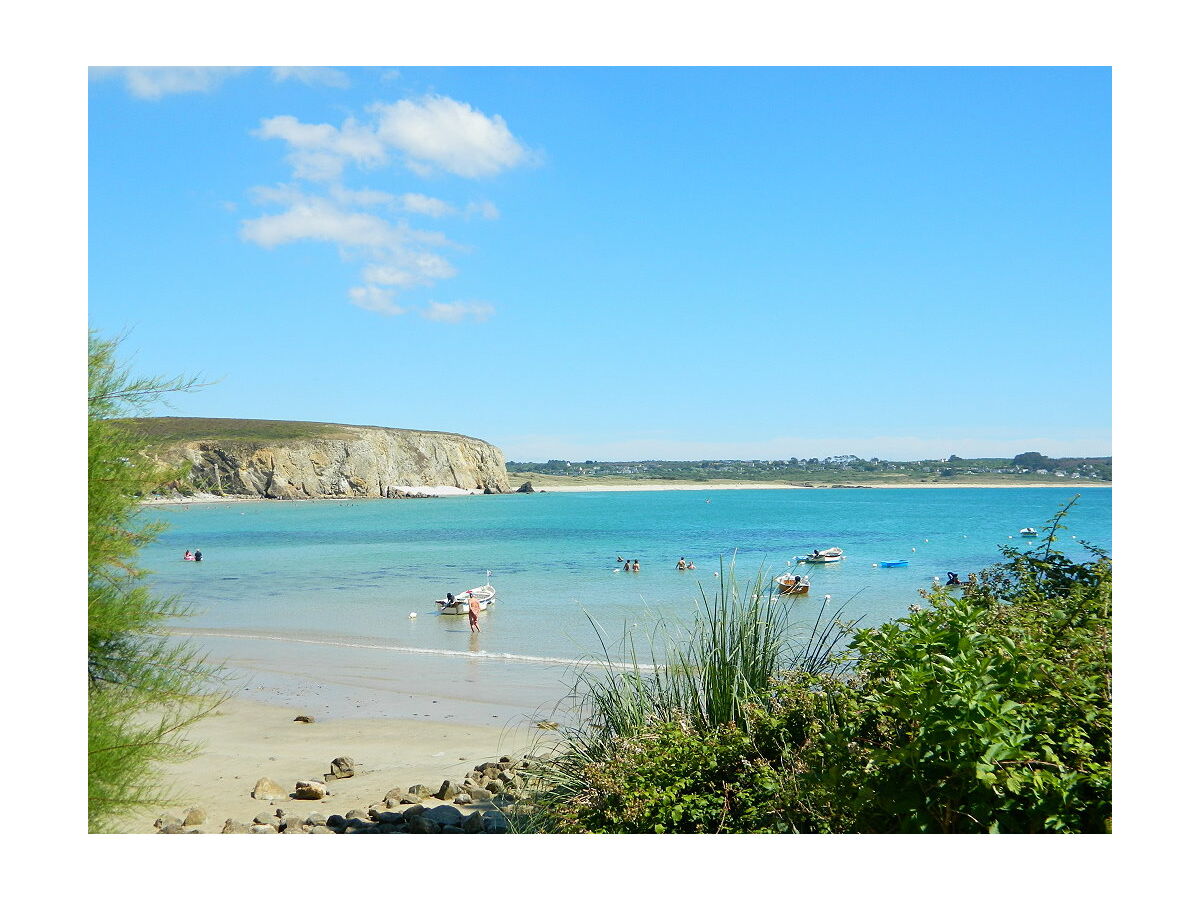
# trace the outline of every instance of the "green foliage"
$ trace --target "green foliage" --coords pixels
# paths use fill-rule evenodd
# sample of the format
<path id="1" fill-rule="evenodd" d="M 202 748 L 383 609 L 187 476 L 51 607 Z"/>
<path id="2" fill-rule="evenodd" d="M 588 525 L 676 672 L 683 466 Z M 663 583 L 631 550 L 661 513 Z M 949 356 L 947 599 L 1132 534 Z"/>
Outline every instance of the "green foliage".
<path id="1" fill-rule="evenodd" d="M 795 663 L 743 695 L 737 715 L 701 716 L 693 709 L 664 702 L 663 675 L 633 678 L 650 702 L 624 705 L 619 728 L 606 728 L 606 706 L 593 707 L 600 721 L 571 735 L 542 801 L 547 812 L 539 824 L 546 829 L 609 831 L 988 832 L 1104 832 L 1111 827 L 1111 559 L 1096 547 L 1089 562 L 1073 562 L 1054 548 L 1070 503 L 1049 522 L 1042 545 L 1029 552 L 1005 549 L 1006 561 L 986 570 L 967 588 L 936 588 L 903 619 L 865 630 L 826 624 Z M 735 655 L 721 669 L 723 679 L 745 662 Z M 720 620 L 721 605 L 704 608 L 711 624 Z M 833 652 L 842 636 L 850 636 L 844 655 Z"/>
<path id="2" fill-rule="evenodd" d="M 173 599 L 154 597 L 142 582 L 145 572 L 135 563 L 138 550 L 156 539 L 165 526 L 139 517 L 139 498 L 182 472 L 165 471 L 145 456 L 142 446 L 129 430 L 113 424 L 112 416 L 168 391 L 192 389 L 196 381 L 135 378 L 115 360 L 119 340 L 104 340 L 89 334 L 88 457 L 88 741 L 89 831 L 107 830 L 128 810 L 164 799 L 157 786 L 154 764 L 182 756 L 181 729 L 220 700 L 207 689 L 216 672 L 184 645 L 172 643 L 161 628 L 165 622 L 187 611 Z"/>
<path id="3" fill-rule="evenodd" d="M 731 830 L 742 832 L 773 832 L 787 829 L 776 809 L 777 775 L 759 757 L 749 736 L 740 728 L 728 724 L 697 731 L 679 722 L 664 722 L 633 738 L 617 739 L 611 755 L 581 771 L 584 792 L 562 808 L 557 830 L 569 833 L 718 833 Z"/>

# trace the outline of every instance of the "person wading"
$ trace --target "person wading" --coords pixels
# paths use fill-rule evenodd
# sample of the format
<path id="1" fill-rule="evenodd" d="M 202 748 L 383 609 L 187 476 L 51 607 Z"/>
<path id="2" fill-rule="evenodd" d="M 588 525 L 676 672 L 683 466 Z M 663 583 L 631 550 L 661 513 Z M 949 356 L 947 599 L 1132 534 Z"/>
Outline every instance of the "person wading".
<path id="1" fill-rule="evenodd" d="M 481 631 L 478 624 L 478 617 L 481 610 L 479 600 L 472 594 L 469 600 L 469 608 L 468 615 L 469 617 L 470 631 L 475 632 Z"/>

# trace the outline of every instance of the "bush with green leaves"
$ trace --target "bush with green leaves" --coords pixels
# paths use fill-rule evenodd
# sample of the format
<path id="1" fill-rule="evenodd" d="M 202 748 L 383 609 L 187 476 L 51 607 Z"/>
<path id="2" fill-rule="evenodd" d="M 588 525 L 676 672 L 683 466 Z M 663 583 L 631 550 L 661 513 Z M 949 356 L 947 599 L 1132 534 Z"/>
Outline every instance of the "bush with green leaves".
<path id="1" fill-rule="evenodd" d="M 680 675 L 620 676 L 648 698 L 639 705 L 624 704 L 620 729 L 610 729 L 608 685 L 593 681 L 592 721 L 568 736 L 566 750 L 550 768 L 538 826 L 549 830 L 627 832 L 1104 832 L 1111 827 L 1111 558 L 1093 546 L 1091 561 L 1075 562 L 1053 548 L 1069 505 L 1051 520 L 1044 544 L 1028 553 L 1005 549 L 1007 561 L 985 570 L 972 585 L 923 592 L 928 605 L 912 607 L 908 617 L 874 628 L 819 631 L 797 661 L 742 698 L 739 715 L 708 719 L 664 700 Z M 785 625 L 762 616 L 759 602 L 715 606 L 734 613 L 707 623 L 709 633 L 720 634 L 751 617 L 772 630 Z M 694 678 L 719 642 L 700 641 L 702 652 L 674 670 Z M 762 643 L 783 659 L 787 636 L 776 632 Z M 845 654 L 832 652 L 844 635 Z"/>

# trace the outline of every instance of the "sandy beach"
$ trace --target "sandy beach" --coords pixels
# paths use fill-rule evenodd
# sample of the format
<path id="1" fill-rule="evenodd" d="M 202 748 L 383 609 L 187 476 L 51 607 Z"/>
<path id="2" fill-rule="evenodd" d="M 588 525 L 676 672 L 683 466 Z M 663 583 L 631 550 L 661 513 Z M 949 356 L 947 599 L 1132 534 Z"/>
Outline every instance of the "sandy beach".
<path id="1" fill-rule="evenodd" d="M 155 833 L 154 821 L 164 813 L 181 817 L 186 809 L 197 805 L 207 813 L 206 822 L 198 827 L 203 833 L 219 833 L 226 818 L 249 824 L 256 815 L 282 808 L 290 815 L 341 814 L 380 803 L 387 791 L 423 783 L 435 791 L 445 779 L 458 781 L 477 764 L 495 760 L 504 755 L 516 758 L 532 749 L 534 740 L 548 732 L 488 726 L 391 719 L 320 719 L 310 724 L 293 721 L 299 715 L 312 713 L 310 708 L 259 703 L 233 698 L 189 730 L 188 742 L 201 750 L 192 759 L 166 767 L 166 785 L 176 799 L 162 808 L 128 816 L 119 829 L 126 833 Z M 320 780 L 336 757 L 352 757 L 359 770 L 355 776 L 332 781 L 328 786 L 333 795 L 323 800 L 258 800 L 249 796 L 259 778 L 268 777 L 290 791 L 298 780 Z"/>
<path id="2" fill-rule="evenodd" d="M 1001 482 L 995 483 L 859 483 L 804 485 L 759 482 L 723 483 L 694 483 L 598 484 L 534 484 L 534 492 L 615 492 L 662 491 L 789 490 L 870 489 L 899 489 L 906 488 L 929 489 L 1000 488 L 1112 488 L 1112 482 L 1082 482 L 1076 479 L 1056 479 L 1052 481 L 1024 483 Z M 243 502 L 260 501 L 262 497 L 244 497 L 197 493 L 188 496 L 160 497 L 142 500 L 144 506 L 185 506 L 189 504 Z M 433 497 L 481 495 L 483 491 L 459 489 L 448 486 L 413 487 Z M 355 498 L 315 498 L 311 500 L 277 501 L 282 502 L 317 502 Z"/>

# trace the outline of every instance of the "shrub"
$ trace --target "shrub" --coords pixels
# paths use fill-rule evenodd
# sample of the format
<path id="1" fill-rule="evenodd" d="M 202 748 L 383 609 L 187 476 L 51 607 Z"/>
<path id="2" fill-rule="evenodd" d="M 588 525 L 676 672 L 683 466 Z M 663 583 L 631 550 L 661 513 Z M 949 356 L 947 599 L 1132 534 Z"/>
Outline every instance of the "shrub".
<path id="1" fill-rule="evenodd" d="M 1111 559 L 1095 547 L 1091 562 L 1073 562 L 1053 548 L 1069 504 L 1051 520 L 1043 545 L 1027 553 L 1005 548 L 1006 562 L 990 568 L 960 593 L 945 587 L 922 593 L 929 603 L 896 622 L 853 631 L 845 657 L 831 652 L 841 632 L 827 625 L 797 663 L 742 696 L 735 715 L 705 716 L 685 704 L 663 703 L 679 675 L 621 676 L 624 685 L 636 682 L 643 704 L 624 704 L 620 729 L 604 729 L 604 718 L 571 734 L 543 800 L 547 829 L 609 831 L 990 832 L 1100 832 L 1111 830 Z M 704 605 L 711 634 L 729 633 L 733 620 L 750 613 L 750 605 Z M 681 674 L 694 678 L 721 642 L 709 640 Z M 744 664 L 736 655 L 726 662 L 736 668 Z M 778 635 L 766 645 L 782 648 Z M 737 610 L 723 620 L 721 609 Z"/>

